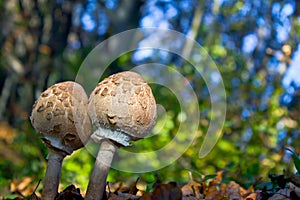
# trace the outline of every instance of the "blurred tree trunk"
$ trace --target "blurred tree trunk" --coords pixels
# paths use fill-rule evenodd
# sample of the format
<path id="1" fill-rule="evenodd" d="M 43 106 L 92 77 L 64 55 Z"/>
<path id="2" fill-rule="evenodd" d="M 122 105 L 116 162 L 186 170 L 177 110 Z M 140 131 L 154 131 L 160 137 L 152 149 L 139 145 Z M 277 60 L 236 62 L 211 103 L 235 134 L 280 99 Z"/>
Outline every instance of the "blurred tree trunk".
<path id="1" fill-rule="evenodd" d="M 70 46 L 70 35 L 77 37 L 78 41 L 81 41 L 81 48 L 91 49 L 100 41 L 105 39 L 110 36 L 125 30 L 137 27 L 140 16 L 139 11 L 143 2 L 139 1 L 121 1 L 115 10 L 106 9 L 100 2 L 96 3 L 98 8 L 104 9 L 110 20 L 109 28 L 105 37 L 98 35 L 97 31 L 87 32 L 80 26 L 74 26 L 73 22 L 74 18 L 74 10 L 75 6 L 82 5 L 84 9 L 85 2 L 77 1 L 44 1 L 6 0 L 0 2 L 0 8 L 3 12 L 0 13 L 0 43 L 1 47 L 0 56 L 0 78 L 1 76 L 0 84 L 1 92 L 0 101 L 0 120 L 8 121 L 13 125 L 18 119 L 27 120 L 33 103 L 41 91 L 45 90 L 49 85 L 60 81 L 69 80 L 75 77 L 77 71 L 71 71 L 69 64 L 63 55 Z M 80 58 L 76 58 L 79 62 L 75 62 L 77 69 L 87 52 L 81 50 Z M 82 11 L 77 16 L 81 23 Z M 87 43 L 82 41 L 88 41 Z"/>

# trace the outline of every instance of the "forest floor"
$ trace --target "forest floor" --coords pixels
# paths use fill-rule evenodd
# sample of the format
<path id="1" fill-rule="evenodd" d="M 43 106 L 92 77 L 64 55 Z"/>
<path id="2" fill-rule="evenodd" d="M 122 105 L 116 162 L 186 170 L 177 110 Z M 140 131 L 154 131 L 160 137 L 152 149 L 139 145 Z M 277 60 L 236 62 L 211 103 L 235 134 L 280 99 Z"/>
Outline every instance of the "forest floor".
<path id="1" fill-rule="evenodd" d="M 211 175 L 204 177 L 200 181 L 192 180 L 187 184 L 181 185 L 175 182 L 162 183 L 158 180 L 152 184 L 151 189 L 147 188 L 148 193 L 138 186 L 138 179 L 131 187 L 125 186 L 121 183 L 109 183 L 106 187 L 106 195 L 103 196 L 102 200 L 186 200 L 266 200 L 284 200 L 289 199 L 296 200 L 300 200 L 300 175 L 295 174 L 288 172 L 278 175 L 269 175 L 269 182 L 265 182 L 260 179 L 248 188 L 244 188 L 237 183 L 233 181 L 225 183 L 223 180 L 223 172 L 219 171 L 216 175 Z M 38 185 L 33 187 L 30 183 L 32 179 L 26 178 L 20 182 L 15 181 L 10 184 L 10 189 L 11 195 L 1 199 L 10 200 L 10 199 L 19 200 L 27 199 L 34 200 L 41 200 L 39 192 L 35 192 Z M 80 189 L 75 187 L 74 185 L 70 185 L 57 195 L 56 200 L 84 200 L 84 194 L 81 193 Z"/>

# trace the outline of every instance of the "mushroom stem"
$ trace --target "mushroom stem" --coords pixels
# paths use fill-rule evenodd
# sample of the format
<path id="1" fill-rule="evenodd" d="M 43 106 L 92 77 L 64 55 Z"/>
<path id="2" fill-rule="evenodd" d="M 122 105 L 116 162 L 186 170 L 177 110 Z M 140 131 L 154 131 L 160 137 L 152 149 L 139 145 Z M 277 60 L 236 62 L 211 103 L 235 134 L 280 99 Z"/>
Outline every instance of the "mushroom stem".
<path id="1" fill-rule="evenodd" d="M 44 180 L 44 184 L 42 194 L 42 199 L 45 200 L 54 200 L 56 195 L 57 195 L 61 169 L 63 159 L 64 159 L 66 155 L 61 153 L 53 152 L 55 151 L 50 151 L 50 153 L 48 155 L 48 163 Z"/>
<path id="2" fill-rule="evenodd" d="M 86 194 L 85 199 L 86 200 L 101 200 L 105 191 L 106 184 L 106 180 L 113 158 L 115 152 L 117 148 L 112 142 L 106 139 L 104 139 L 101 144 L 94 167 L 92 173 L 90 177 L 89 183 Z"/>

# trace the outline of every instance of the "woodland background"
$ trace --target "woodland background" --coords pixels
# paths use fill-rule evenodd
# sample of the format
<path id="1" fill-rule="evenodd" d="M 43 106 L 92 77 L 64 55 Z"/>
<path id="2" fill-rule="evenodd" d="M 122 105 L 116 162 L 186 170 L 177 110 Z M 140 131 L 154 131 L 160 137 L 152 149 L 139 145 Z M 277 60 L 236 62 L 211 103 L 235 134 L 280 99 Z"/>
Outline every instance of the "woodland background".
<path id="1" fill-rule="evenodd" d="M 209 94 L 204 82 L 186 62 L 178 62 L 175 56 L 168 56 L 158 51 L 149 56 L 135 57 L 134 52 L 126 54 L 112 63 L 105 75 L 129 69 L 125 67 L 155 61 L 175 67 L 197 87 L 201 116 L 197 142 L 192 145 L 177 162 L 158 171 L 141 174 L 131 174 L 111 169 L 108 180 L 112 182 L 133 182 L 139 177 L 148 183 L 153 182 L 156 176 L 165 182 L 170 181 L 185 182 L 189 181 L 189 171 L 195 176 L 214 174 L 220 170 L 224 170 L 224 179 L 233 180 L 246 187 L 254 183 L 258 177 L 267 178 L 268 173 L 282 173 L 283 168 L 294 171 L 290 153 L 283 148 L 290 145 L 300 154 L 299 142 L 300 138 L 299 126 L 300 118 L 300 2 L 295 0 L 280 1 L 276 0 L 215 0 L 211 1 L 197 0 L 146 0 L 142 1 L 94 0 L 85 1 L 57 0 L 53 1 L 43 0 L 0 0 L 0 153 L 0 194 L 8 194 L 10 182 L 17 182 L 29 177 L 34 186 L 43 178 L 46 167 L 47 150 L 30 124 L 29 119 L 32 105 L 41 92 L 54 83 L 67 80 L 74 80 L 81 63 L 90 51 L 98 44 L 111 36 L 129 29 L 141 27 L 154 27 L 167 28 L 187 34 L 192 33 L 196 41 L 200 43 L 217 64 L 225 84 L 227 99 L 227 112 L 222 137 L 209 155 L 202 159 L 198 159 L 198 152 L 209 121 L 210 102 Z M 64 161 L 61 179 L 62 188 L 72 183 L 83 190 L 86 188 L 90 173 L 95 159 L 83 148 Z M 156 137 L 157 146 L 153 147 L 152 140 L 145 140 L 134 148 L 154 149 L 162 146 L 174 136 L 178 127 L 179 106 L 174 95 L 164 95 L 163 88 L 154 88 L 154 96 L 167 109 L 165 127 L 161 130 L 166 137 Z M 152 157 L 148 162 L 160 162 Z"/>

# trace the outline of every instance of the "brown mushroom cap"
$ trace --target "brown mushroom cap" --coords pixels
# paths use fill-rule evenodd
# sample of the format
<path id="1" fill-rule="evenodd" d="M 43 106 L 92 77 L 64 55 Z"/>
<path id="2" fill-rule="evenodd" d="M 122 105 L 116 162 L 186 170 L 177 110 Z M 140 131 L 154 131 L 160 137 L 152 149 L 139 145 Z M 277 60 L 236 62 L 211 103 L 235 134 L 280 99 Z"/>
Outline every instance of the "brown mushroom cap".
<path id="1" fill-rule="evenodd" d="M 55 84 L 42 93 L 33 106 L 33 107 L 30 119 L 33 126 L 41 135 L 44 142 L 50 148 L 62 151 L 70 155 L 75 150 L 81 148 L 88 139 L 91 133 L 91 122 L 88 116 L 87 111 L 88 98 L 82 86 L 74 82 L 68 81 Z"/>
<path id="2" fill-rule="evenodd" d="M 130 139 L 135 140 L 145 137 L 151 130 L 155 124 L 156 116 L 156 103 L 150 87 L 140 75 L 134 72 L 128 71 L 114 74 L 100 82 L 91 94 L 89 100 L 89 105 L 88 107 L 90 116 L 93 123 L 99 128 L 111 129 L 116 134 L 121 132 L 130 136 Z"/>

